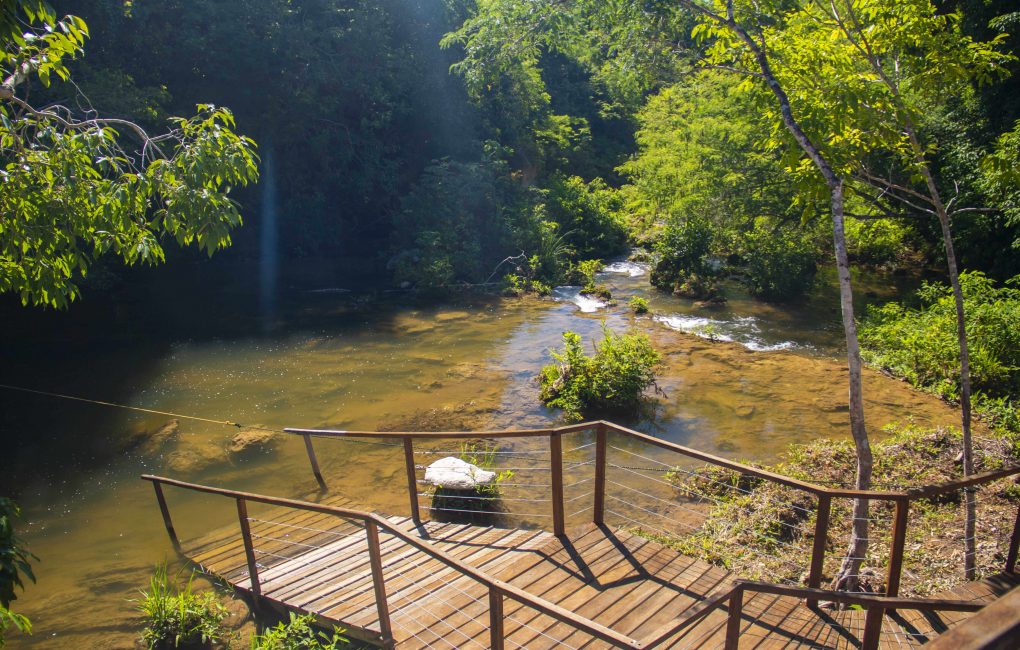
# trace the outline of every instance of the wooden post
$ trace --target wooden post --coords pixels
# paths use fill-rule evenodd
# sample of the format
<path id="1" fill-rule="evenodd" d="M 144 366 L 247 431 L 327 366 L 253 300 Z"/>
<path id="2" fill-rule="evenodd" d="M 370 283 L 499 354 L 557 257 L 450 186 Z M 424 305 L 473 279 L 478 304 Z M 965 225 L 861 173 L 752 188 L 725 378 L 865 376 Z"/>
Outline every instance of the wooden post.
<path id="1" fill-rule="evenodd" d="M 724 650 L 737 650 L 739 644 L 740 628 L 743 600 L 743 588 L 737 587 L 730 598 L 728 607 L 729 609 L 724 646 Z"/>
<path id="2" fill-rule="evenodd" d="M 906 499 L 896 500 L 895 507 L 890 557 L 888 571 L 886 595 L 890 597 L 897 596 L 900 582 L 910 502 Z"/>
<path id="3" fill-rule="evenodd" d="M 550 437 L 551 488 L 552 496 L 553 523 L 554 533 L 557 537 L 565 534 L 563 480 L 562 442 L 560 434 L 554 432 Z"/>
<path id="4" fill-rule="evenodd" d="M 313 473 L 321 489 L 326 491 L 327 487 L 326 484 L 322 476 L 310 435 L 306 433 L 303 435 L 306 451 L 309 458 Z"/>
<path id="5" fill-rule="evenodd" d="M 372 574 L 373 584 L 380 627 L 381 640 L 386 648 L 393 647 L 393 638 L 386 593 L 381 557 L 378 529 L 376 523 L 371 520 L 365 520 L 365 527 Z"/>
<path id="6" fill-rule="evenodd" d="M 504 650 L 503 609 L 503 594 L 494 588 L 490 586 L 489 591 L 490 631 L 490 648 L 493 650 Z"/>
<path id="7" fill-rule="evenodd" d="M 255 555 L 252 540 L 245 499 L 240 497 L 236 499 L 237 510 L 244 548 L 248 567 L 252 594 L 257 597 L 261 595 L 261 589 Z"/>
<path id="8" fill-rule="evenodd" d="M 1006 573 L 1015 573 L 1018 559 L 1018 548 L 1020 548 L 1020 508 L 1018 508 L 1017 515 L 1010 540 L 1005 568 Z"/>
<path id="9" fill-rule="evenodd" d="M 607 464 L 607 427 L 601 423 L 596 428 L 596 447 L 594 489 L 593 524 L 604 524 L 605 502 L 605 488 Z"/>
<path id="10" fill-rule="evenodd" d="M 418 494 L 414 456 L 413 439 L 409 436 L 405 436 L 403 440 L 406 471 L 411 512 L 411 516 L 416 525 L 420 526 L 421 522 L 418 499 Z"/>
<path id="11" fill-rule="evenodd" d="M 861 650 L 878 650 L 884 615 L 884 608 L 876 605 L 869 605 L 866 615 Z"/>
<path id="12" fill-rule="evenodd" d="M 831 497 L 827 494 L 819 494 L 816 521 L 808 582 L 808 588 L 819 588 L 821 583 L 829 524 L 831 508 Z"/>
<path id="13" fill-rule="evenodd" d="M 181 547 L 177 535 L 173 526 L 167 503 L 164 496 L 161 483 L 153 480 L 153 484 L 156 496 L 164 522 L 165 527 L 168 533 L 171 542 L 176 552 L 181 553 Z"/>

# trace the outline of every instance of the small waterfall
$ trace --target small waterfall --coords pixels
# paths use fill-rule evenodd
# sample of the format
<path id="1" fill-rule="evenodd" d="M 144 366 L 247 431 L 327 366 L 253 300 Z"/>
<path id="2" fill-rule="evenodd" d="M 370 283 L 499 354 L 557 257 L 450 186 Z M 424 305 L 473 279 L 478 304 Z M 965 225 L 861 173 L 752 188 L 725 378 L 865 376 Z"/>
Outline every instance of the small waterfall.
<path id="1" fill-rule="evenodd" d="M 276 318 L 278 273 L 278 236 L 277 217 L 278 207 L 275 174 L 273 164 L 273 156 L 271 147 L 267 145 L 265 154 L 262 160 L 263 165 L 261 175 L 263 192 L 262 201 L 262 215 L 260 227 L 260 313 L 263 329 L 267 331 L 271 329 Z"/>

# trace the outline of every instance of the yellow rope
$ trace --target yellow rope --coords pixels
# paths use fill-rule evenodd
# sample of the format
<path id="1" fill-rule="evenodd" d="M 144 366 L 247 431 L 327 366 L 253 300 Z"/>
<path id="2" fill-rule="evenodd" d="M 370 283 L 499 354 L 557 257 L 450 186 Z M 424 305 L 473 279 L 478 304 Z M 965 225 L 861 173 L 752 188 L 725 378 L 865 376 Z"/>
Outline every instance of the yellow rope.
<path id="1" fill-rule="evenodd" d="M 227 420 L 219 420 L 157 410 L 131 406 L 105 401 L 86 398 L 4 384 L 0 384 L 0 388 L 34 394 L 118 408 L 147 413 L 199 421 L 241 428 L 253 428 L 260 429 L 265 428 L 256 426 L 244 427 L 239 423 Z"/>

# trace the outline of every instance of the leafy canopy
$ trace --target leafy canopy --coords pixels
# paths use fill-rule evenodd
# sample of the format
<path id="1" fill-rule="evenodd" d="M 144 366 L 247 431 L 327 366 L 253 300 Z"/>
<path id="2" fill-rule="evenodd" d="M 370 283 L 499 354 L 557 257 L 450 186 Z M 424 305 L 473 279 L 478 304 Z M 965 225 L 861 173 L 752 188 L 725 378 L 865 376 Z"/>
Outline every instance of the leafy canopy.
<path id="1" fill-rule="evenodd" d="M 69 81 L 68 61 L 81 55 L 89 28 L 80 18 L 69 16 L 59 20 L 48 4 L 39 0 L 17 0 L 6 4 L 0 19 L 0 78 L 0 214 L 6 215 L 0 223 L 0 292 L 18 292 L 23 303 L 64 308 L 80 294 L 77 284 L 96 260 L 105 255 L 119 256 L 126 264 L 164 262 L 163 238 L 171 238 L 182 246 L 194 245 L 210 254 L 230 244 L 230 230 L 242 223 L 237 204 L 229 196 L 232 188 L 256 181 L 258 172 L 255 142 L 234 132 L 235 124 L 230 110 L 202 104 L 194 117 L 171 119 L 169 131 L 153 136 L 132 121 L 100 117 L 90 110 L 83 113 L 59 104 L 40 109 L 29 103 L 30 90 L 35 81 L 48 88 L 55 79 Z"/>

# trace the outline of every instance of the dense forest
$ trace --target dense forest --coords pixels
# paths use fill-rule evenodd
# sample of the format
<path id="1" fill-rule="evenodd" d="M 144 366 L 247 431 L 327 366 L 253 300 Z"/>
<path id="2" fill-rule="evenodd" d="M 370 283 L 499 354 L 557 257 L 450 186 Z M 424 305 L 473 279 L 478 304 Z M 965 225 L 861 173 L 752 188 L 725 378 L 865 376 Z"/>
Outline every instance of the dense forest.
<path id="1" fill-rule="evenodd" d="M 695 16 L 683 8 L 619 7 L 600 16 L 584 5 L 546 17 L 563 23 L 555 40 L 540 16 L 516 15 L 516 3 L 283 1 L 168 3 L 91 0 L 54 6 L 57 14 L 73 11 L 89 24 L 84 56 L 70 64 L 75 87 L 60 83 L 34 90 L 46 100 L 86 102 L 98 113 L 157 127 L 169 116 L 192 114 L 197 102 L 230 108 L 240 132 L 254 139 L 279 191 L 279 247 L 285 261 L 332 258 L 383 282 L 423 288 L 501 280 L 509 256 L 519 271 L 550 285 L 564 280 L 573 262 L 619 254 L 636 241 L 662 254 L 656 285 L 697 295 L 711 294 L 715 271 L 687 255 L 717 258 L 743 275 L 754 292 L 769 300 L 802 294 L 830 246 L 820 183 L 779 130 L 760 84 L 704 60 L 712 38 L 690 35 Z M 949 188 L 959 213 L 953 226 L 961 265 L 1001 280 L 1020 272 L 1014 245 L 1020 238 L 1013 169 L 1020 107 L 1015 74 L 1016 16 L 1005 3 L 965 2 L 940 5 L 953 36 L 990 47 L 986 68 L 958 74 L 938 70 L 946 85 L 909 86 L 917 127 L 940 185 Z M 895 268 L 939 265 L 942 233 L 921 206 L 861 178 L 850 189 L 847 228 L 851 256 L 860 263 Z M 834 115 L 866 97 L 826 97 L 841 71 L 816 69 L 790 58 L 790 75 L 820 75 L 803 90 L 816 95 L 817 129 L 836 129 L 829 142 L 845 157 L 866 157 L 865 171 L 915 188 L 920 178 L 876 143 L 861 141 L 866 115 L 826 125 L 823 115 Z M 263 204 L 261 188 L 238 194 L 247 227 L 234 233 L 236 255 L 258 256 Z M 790 24 L 786 36 L 791 44 L 813 36 Z"/>

